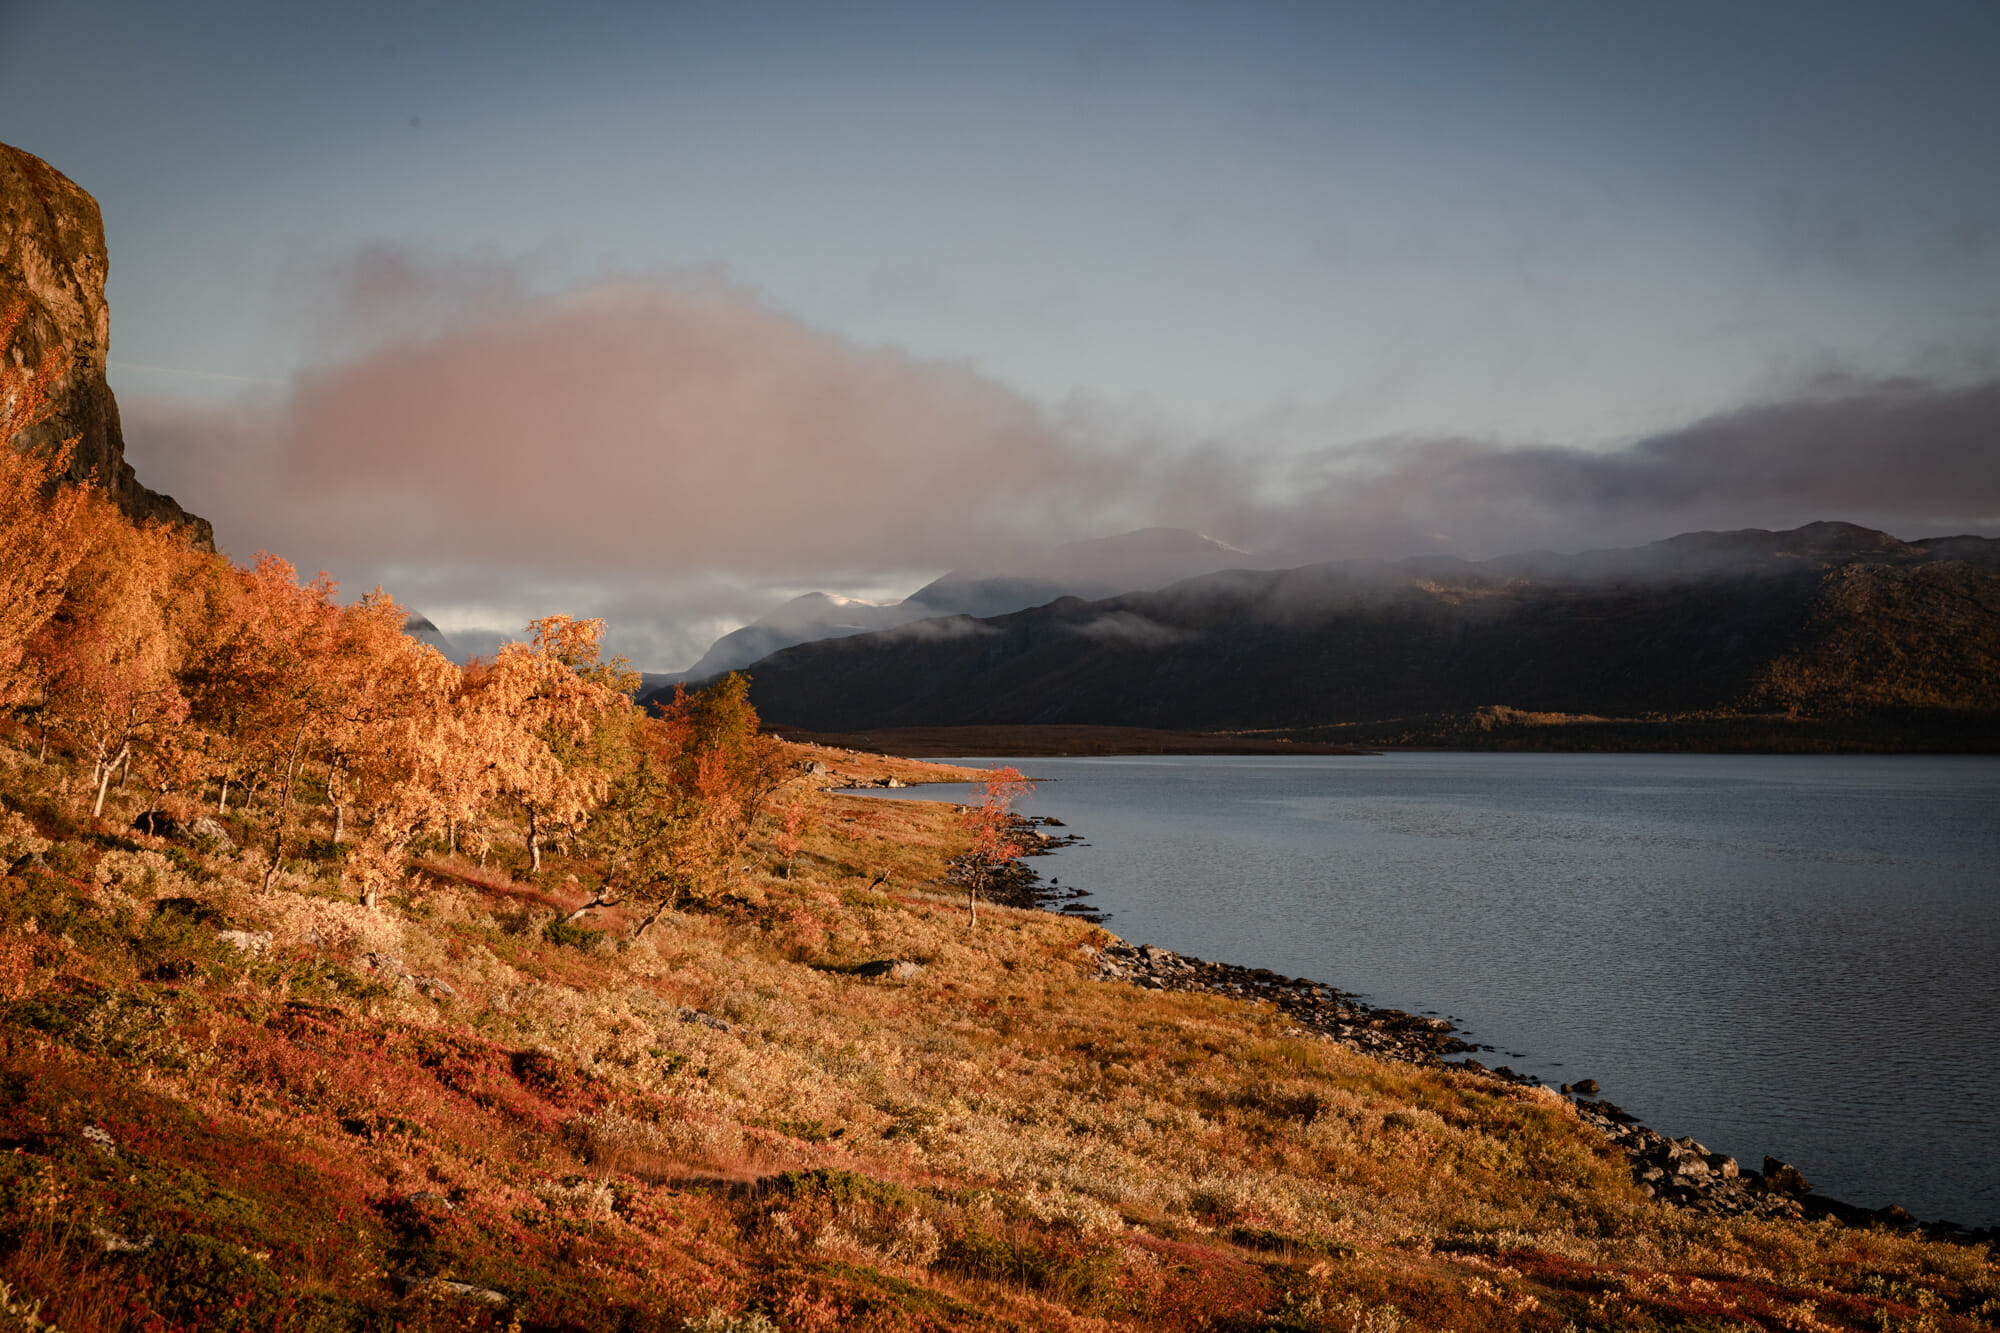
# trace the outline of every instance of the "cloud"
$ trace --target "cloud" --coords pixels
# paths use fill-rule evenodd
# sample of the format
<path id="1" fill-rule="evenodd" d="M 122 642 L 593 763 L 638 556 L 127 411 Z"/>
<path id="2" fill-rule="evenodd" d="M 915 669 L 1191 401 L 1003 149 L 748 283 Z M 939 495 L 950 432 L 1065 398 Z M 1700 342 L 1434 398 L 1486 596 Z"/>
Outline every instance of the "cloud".
<path id="1" fill-rule="evenodd" d="M 737 288 L 692 282 L 602 285 L 562 299 L 521 302 L 451 332 L 392 344 L 300 378 L 283 402 L 228 414 L 147 411 L 133 426 L 179 475 L 167 479 L 204 499 L 237 540 L 375 560 L 508 561 L 530 550 L 550 568 L 650 567 L 773 570 L 808 563 L 863 568 L 953 561 L 1083 517 L 1064 485 L 1088 480 L 1092 462 L 1057 436 L 1034 404 L 965 368 L 857 346 L 765 308 Z"/>
<path id="2" fill-rule="evenodd" d="M 1157 524 L 1196 529 L 1259 552 L 1264 564 L 1444 551 L 1478 557 L 1529 548 L 1628 545 L 1701 527 L 1764 526 L 1840 517 L 1911 536 L 2000 524 L 2000 382 L 1953 386 L 1906 381 L 1836 381 L 1617 447 L 1592 450 L 1461 439 L 1383 439 L 1290 454 L 1035 402 L 965 365 L 857 343 L 800 322 L 713 273 L 610 283 L 545 297 L 501 264 L 438 264 L 379 248 L 346 263 L 320 329 L 337 356 L 275 395 L 224 405 L 138 397 L 125 404 L 126 427 L 142 476 L 214 521 L 221 544 L 239 559 L 268 548 L 362 589 L 378 581 L 451 631 L 514 631 L 527 617 L 559 610 L 608 616 L 616 645 L 649 670 L 687 664 L 718 634 L 806 589 L 899 596 L 946 569 L 1000 568 L 1023 549 Z"/>
<path id="3" fill-rule="evenodd" d="M 1321 558 L 1321 553 L 1391 555 L 1433 550 L 1479 556 L 1537 547 L 1564 549 L 1633 544 L 1699 528 L 1786 527 L 1829 517 L 1879 527 L 1905 537 L 2000 529 L 2000 381 L 1946 387 L 1910 380 L 1829 379 L 1790 399 L 1741 408 L 1607 450 L 1521 446 L 1458 439 L 1384 440 L 1331 448 L 1295 464 L 1290 498 L 1248 509 L 1240 518 L 1266 555 L 1283 560 Z"/>

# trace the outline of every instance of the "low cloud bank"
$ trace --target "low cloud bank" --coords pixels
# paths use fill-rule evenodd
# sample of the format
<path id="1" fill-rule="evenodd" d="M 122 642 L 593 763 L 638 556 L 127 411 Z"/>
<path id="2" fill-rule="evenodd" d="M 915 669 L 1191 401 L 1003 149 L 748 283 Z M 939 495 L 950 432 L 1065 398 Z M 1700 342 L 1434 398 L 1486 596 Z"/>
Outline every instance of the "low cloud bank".
<path id="1" fill-rule="evenodd" d="M 447 318 L 411 321 L 426 291 L 426 268 L 407 256 L 376 254 L 354 267 L 340 359 L 298 379 L 281 398 L 223 407 L 135 397 L 125 421 L 142 474 L 215 522 L 219 542 L 239 559 L 268 548 L 362 588 L 379 581 L 450 629 L 563 609 L 612 618 L 615 642 L 648 669 L 686 665 L 718 632 L 806 588 L 900 595 L 947 568 L 1001 568 L 1026 548 L 1155 524 L 1195 528 L 1257 552 L 1263 564 L 1443 551 L 1479 557 L 1523 548 L 1629 545 L 1693 528 L 1779 526 L 1837 517 L 1911 536 L 2000 526 L 2000 382 L 1951 387 L 1910 381 L 1840 381 L 1607 450 L 1584 450 L 1453 439 L 1387 439 L 1283 455 L 1222 440 L 1096 443 L 1069 420 L 962 365 L 856 343 L 807 326 L 714 277 L 607 283 L 563 297 L 535 298 L 502 273 L 444 272 Z M 371 343 L 350 333 L 356 314 L 394 333 Z"/>
<path id="2" fill-rule="evenodd" d="M 1431 549 L 1478 556 L 1538 547 L 1561 549 L 1631 545 L 1688 530 L 1751 527 L 1784 528 L 1820 519 L 1850 520 L 1907 537 L 2000 529 L 2000 382 L 1945 387 L 1910 380 L 1836 380 L 1812 387 L 1797 397 L 1721 413 L 1688 426 L 1604 450 L 1506 445 L 1460 440 L 1393 440 L 1330 448 L 1295 465 L 1295 499 L 1244 517 L 1258 526 L 1257 549 L 1288 564 L 1322 557 L 1321 552 L 1392 554 Z"/>

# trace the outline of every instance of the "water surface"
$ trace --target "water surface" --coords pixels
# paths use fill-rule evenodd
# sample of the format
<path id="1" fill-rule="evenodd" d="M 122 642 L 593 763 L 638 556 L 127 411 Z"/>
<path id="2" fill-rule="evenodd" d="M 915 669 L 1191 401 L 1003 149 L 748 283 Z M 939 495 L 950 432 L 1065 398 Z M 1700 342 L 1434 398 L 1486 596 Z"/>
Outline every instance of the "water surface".
<path id="1" fill-rule="evenodd" d="M 1009 760 L 1045 781 L 1023 808 L 1058 817 L 1089 842 L 1038 862 L 1044 874 L 1085 889 L 1124 939 L 1327 982 L 1387 1006 L 1447 1015 L 1496 1052 L 1479 1056 L 1558 1083 L 1596 1077 L 1605 1095 L 1667 1135 L 1690 1134 L 1755 1166 L 1767 1152 L 1795 1163 L 1821 1191 L 1869 1207 L 1896 1201 L 1920 1217 L 1988 1226 L 2000 1215 L 2000 758 L 1908 756 L 1527 755 L 1407 753 L 1373 757 L 1118 757 Z"/>

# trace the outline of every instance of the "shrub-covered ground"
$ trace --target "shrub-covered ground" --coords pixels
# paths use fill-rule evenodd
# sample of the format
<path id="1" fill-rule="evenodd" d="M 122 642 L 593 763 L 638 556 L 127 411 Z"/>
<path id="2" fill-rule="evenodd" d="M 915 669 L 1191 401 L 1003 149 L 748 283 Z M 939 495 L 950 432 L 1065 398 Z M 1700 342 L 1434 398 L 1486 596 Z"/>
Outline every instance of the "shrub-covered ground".
<path id="1" fill-rule="evenodd" d="M 25 734 L 0 748 L 0 1144 L 0 1329 L 1099 1329 L 1967 1329 L 2000 1327 L 2000 1270 L 1989 1251 L 1819 1223 L 1721 1220 L 1679 1213 L 1635 1194 L 1621 1159 L 1555 1096 L 1447 1071 L 1384 1064 L 1318 1039 L 1287 1037 L 1275 1012 L 1213 996 L 1150 992 L 1086 981 L 1100 929 L 1050 914 L 983 908 L 977 929 L 941 879 L 968 836 L 948 806 L 823 794 L 787 878 L 779 825 L 767 816 L 721 895 L 633 937 L 637 918 L 610 907 L 561 923 L 601 885 L 601 867 L 556 852 L 531 880 L 523 847 L 502 842 L 484 862 L 415 844 L 398 885 L 369 912 L 344 890 L 326 809 L 269 881 L 262 853 L 168 843 L 131 830 L 139 799 L 113 791 L 103 819 L 83 818 L 77 770 L 39 760 Z M 885 761 L 817 750 L 840 775 L 886 776 Z M 223 823 L 239 846 L 269 846 L 239 812 Z M 862 966 L 886 959 L 923 965 L 902 980 Z"/>

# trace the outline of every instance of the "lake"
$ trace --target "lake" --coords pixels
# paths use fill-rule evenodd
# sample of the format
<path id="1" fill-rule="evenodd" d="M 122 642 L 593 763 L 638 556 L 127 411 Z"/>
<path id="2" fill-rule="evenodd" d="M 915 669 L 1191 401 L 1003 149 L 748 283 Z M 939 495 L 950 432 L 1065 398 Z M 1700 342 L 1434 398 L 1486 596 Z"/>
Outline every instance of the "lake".
<path id="1" fill-rule="evenodd" d="M 1604 1095 L 1661 1133 L 1692 1136 L 1755 1167 L 1766 1153 L 1794 1163 L 1821 1192 L 1869 1208 L 1897 1202 L 1919 1217 L 1974 1226 L 2000 1224 L 2000 758 L 1400 753 L 1370 757 L 1119 757 L 1004 760 L 1044 780 L 1023 810 L 1055 816 L 1088 842 L 1037 861 L 1043 875 L 1082 889 L 1123 939 L 1326 982 L 1381 1005 L 1452 1017 L 1468 1039 L 1495 1047 L 1477 1057 L 1558 1083 L 1596 1077 Z M 925 788 L 918 795 L 959 800 L 964 788 Z"/>

